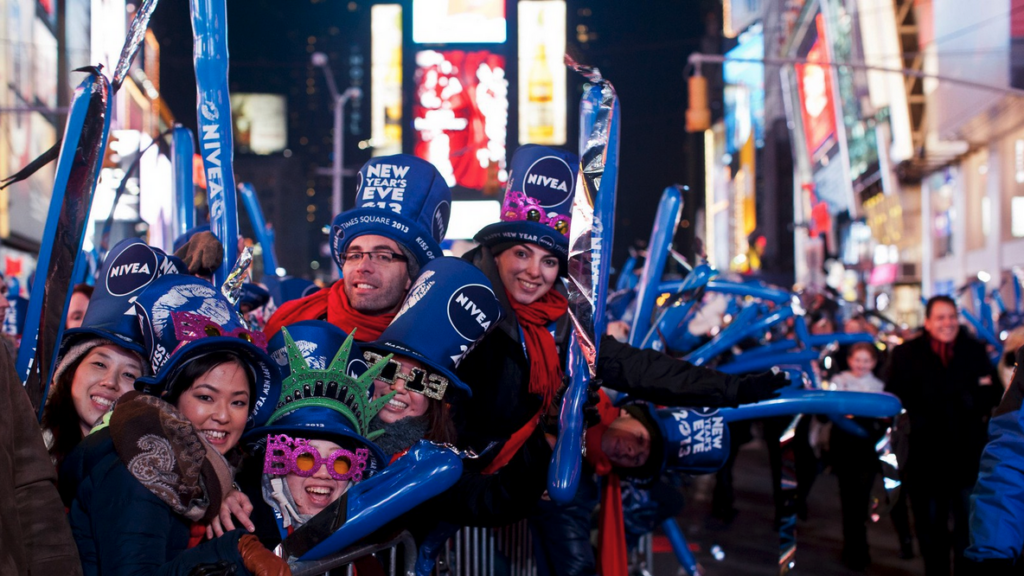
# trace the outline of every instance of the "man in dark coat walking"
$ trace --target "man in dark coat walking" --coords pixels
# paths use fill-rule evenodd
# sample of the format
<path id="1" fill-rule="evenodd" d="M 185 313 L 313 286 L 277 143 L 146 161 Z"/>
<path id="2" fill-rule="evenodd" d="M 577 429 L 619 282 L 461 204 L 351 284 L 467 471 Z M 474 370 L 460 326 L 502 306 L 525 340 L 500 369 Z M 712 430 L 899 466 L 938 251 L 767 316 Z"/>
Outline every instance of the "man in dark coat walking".
<path id="1" fill-rule="evenodd" d="M 956 304 L 948 296 L 936 296 L 926 303 L 925 333 L 894 349 L 886 381 L 886 389 L 899 397 L 909 417 L 910 426 L 906 484 L 914 515 L 919 545 L 925 562 L 927 576 L 948 576 L 950 572 L 950 550 L 952 546 L 957 565 L 961 563 L 968 541 L 968 496 L 977 478 L 980 457 L 986 441 L 986 422 L 1003 391 L 983 344 L 960 329 Z M 954 526 L 951 536 L 949 529 L 950 516 Z"/>

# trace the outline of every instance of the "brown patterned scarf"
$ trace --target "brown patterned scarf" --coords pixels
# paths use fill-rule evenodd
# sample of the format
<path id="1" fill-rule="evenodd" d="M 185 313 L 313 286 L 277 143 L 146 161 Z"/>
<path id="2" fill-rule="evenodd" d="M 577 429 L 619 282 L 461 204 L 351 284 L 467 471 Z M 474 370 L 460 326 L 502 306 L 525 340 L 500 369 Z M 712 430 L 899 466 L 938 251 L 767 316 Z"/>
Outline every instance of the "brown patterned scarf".
<path id="1" fill-rule="evenodd" d="M 132 475 L 150 491 L 171 507 L 177 513 L 193 521 L 206 523 L 218 513 L 223 498 L 231 486 L 232 476 L 228 463 L 196 430 L 192 423 L 173 406 L 158 398 L 133 391 L 122 396 L 115 405 L 109 424 L 115 450 Z"/>

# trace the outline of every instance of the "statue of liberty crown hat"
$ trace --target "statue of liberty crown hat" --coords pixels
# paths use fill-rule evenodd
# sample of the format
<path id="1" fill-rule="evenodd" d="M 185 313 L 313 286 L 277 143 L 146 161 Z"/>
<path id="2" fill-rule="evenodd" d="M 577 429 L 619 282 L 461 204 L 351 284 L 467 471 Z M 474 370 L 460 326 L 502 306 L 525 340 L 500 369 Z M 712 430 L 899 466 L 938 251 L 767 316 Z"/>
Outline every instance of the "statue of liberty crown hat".
<path id="1" fill-rule="evenodd" d="M 444 179 L 432 164 L 415 156 L 399 154 L 373 158 L 362 167 L 357 176 L 358 183 L 354 208 L 335 216 L 332 227 L 331 248 L 336 265 L 342 266 L 341 256 L 355 237 L 367 234 L 385 236 L 399 243 L 412 253 L 421 267 L 443 254 L 440 244 L 446 233 L 451 211 L 451 191 Z"/>
<path id="2" fill-rule="evenodd" d="M 266 352 L 266 339 L 261 332 L 249 330 L 241 321 L 233 305 L 209 283 L 192 276 L 172 274 L 157 278 L 139 294 L 134 303 L 137 318 L 154 375 L 136 380 L 136 389 L 152 394 L 163 395 L 170 392 L 166 387 L 190 361 L 210 353 L 232 351 L 243 359 L 255 382 L 255 389 L 250 399 L 250 414 L 246 429 L 263 424 L 269 418 L 280 391 L 281 382 L 278 368 Z"/>
<path id="3" fill-rule="evenodd" d="M 728 426 L 717 409 L 705 408 L 658 408 L 646 402 L 636 402 L 623 406 L 625 410 L 642 423 L 651 435 L 650 456 L 645 464 L 637 468 L 616 468 L 620 476 L 642 483 L 654 480 L 663 472 L 669 470 L 692 474 L 704 474 L 716 472 L 725 464 L 730 452 L 730 439 Z"/>
<path id="4" fill-rule="evenodd" d="M 563 276 L 566 270 L 571 213 L 579 169 L 579 157 L 574 153 L 538 145 L 528 144 L 518 148 L 513 156 L 500 215 L 500 221 L 486 226 L 475 235 L 474 239 L 481 244 L 492 247 L 502 244 L 529 242 L 554 253 L 560 260 Z"/>
<path id="5" fill-rule="evenodd" d="M 166 274 L 187 273 L 187 268 L 181 260 L 147 244 L 138 238 L 128 238 L 115 245 L 107 254 L 100 269 L 81 327 L 67 330 L 63 335 L 58 363 L 53 376 L 54 381 L 73 363 L 90 349 L 105 340 L 140 355 L 143 360 L 143 372 L 148 375 L 149 369 L 143 336 L 136 318 L 133 303 L 136 297 L 156 279 Z"/>
<path id="6" fill-rule="evenodd" d="M 372 401 L 374 379 L 384 365 L 365 368 L 359 348 L 349 334 L 326 322 L 313 320 L 298 322 L 285 327 L 272 338 L 268 347 L 271 357 L 280 369 L 282 388 L 273 412 L 265 425 L 247 432 L 242 439 L 252 453 L 265 449 L 268 437 L 284 434 L 295 438 L 331 440 L 344 448 L 367 448 L 370 454 L 362 477 L 368 477 L 385 467 L 388 461 L 383 451 L 367 437 L 377 437 L 384 432 L 369 433 L 369 423 L 392 395 Z M 354 372 L 363 372 L 355 377 Z"/>
<path id="7" fill-rule="evenodd" d="M 444 257 L 429 262 L 413 285 L 395 318 L 376 341 L 361 344 L 363 349 L 372 353 L 402 355 L 418 360 L 443 379 L 445 383 L 427 381 L 425 395 L 437 399 L 444 398 L 449 385 L 469 396 L 473 395 L 471 389 L 456 376 L 455 371 L 462 359 L 487 332 L 501 320 L 502 307 L 484 273 L 468 262 L 452 257 Z"/>

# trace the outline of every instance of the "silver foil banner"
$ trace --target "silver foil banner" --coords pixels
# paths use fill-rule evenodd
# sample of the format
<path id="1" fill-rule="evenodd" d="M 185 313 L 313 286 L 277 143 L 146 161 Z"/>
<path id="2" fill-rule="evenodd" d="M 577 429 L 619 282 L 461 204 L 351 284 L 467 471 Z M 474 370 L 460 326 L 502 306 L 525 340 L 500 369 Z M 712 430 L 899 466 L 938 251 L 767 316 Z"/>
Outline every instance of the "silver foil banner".
<path id="1" fill-rule="evenodd" d="M 592 377 L 596 376 L 597 344 L 604 329 L 603 304 L 596 299 L 606 296 L 600 293 L 602 267 L 610 264 L 611 241 L 602 241 L 606 232 L 610 238 L 612 221 L 607 221 L 608 231 L 600 215 L 603 209 L 599 206 L 595 217 L 595 205 L 605 172 L 611 134 L 618 129 L 614 112 L 617 105 L 617 97 L 613 85 L 603 78 L 598 69 L 579 64 L 566 54 L 565 64 L 587 78 L 592 84 L 581 103 L 584 121 L 580 127 L 581 164 L 572 208 L 568 260 L 568 311 L 571 318 Z M 614 212 L 614 198 L 611 199 L 611 211 Z M 611 214 L 606 214 L 605 218 L 610 220 Z"/>
<path id="2" fill-rule="evenodd" d="M 222 294 L 233 306 L 237 306 L 241 296 L 242 290 L 242 285 L 249 280 L 253 261 L 253 248 L 247 246 L 242 251 L 240 255 L 220 289 Z"/>
<path id="3" fill-rule="evenodd" d="M 144 39 L 150 18 L 158 3 L 158 0 L 143 0 L 142 4 L 136 11 L 116 67 L 111 80 L 112 90 L 116 93 L 127 76 L 130 66 L 139 47 Z"/>

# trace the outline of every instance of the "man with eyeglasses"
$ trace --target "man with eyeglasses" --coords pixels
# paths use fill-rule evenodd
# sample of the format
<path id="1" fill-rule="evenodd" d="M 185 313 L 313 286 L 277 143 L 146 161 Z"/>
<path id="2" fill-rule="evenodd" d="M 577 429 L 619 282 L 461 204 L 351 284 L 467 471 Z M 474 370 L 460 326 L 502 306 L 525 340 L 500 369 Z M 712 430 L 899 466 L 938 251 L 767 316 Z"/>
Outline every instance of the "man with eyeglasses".
<path id="1" fill-rule="evenodd" d="M 451 208 L 451 192 L 443 178 L 432 164 L 413 156 L 400 154 L 371 159 L 359 172 L 355 208 L 337 215 L 333 222 L 331 238 L 332 255 L 342 274 L 342 279 L 330 288 L 282 305 L 269 320 L 265 329 L 267 336 L 272 337 L 281 327 L 303 320 L 325 320 L 362 341 L 375 340 L 392 321 L 410 287 L 426 264 L 443 254 L 439 244 L 446 232 Z"/>

